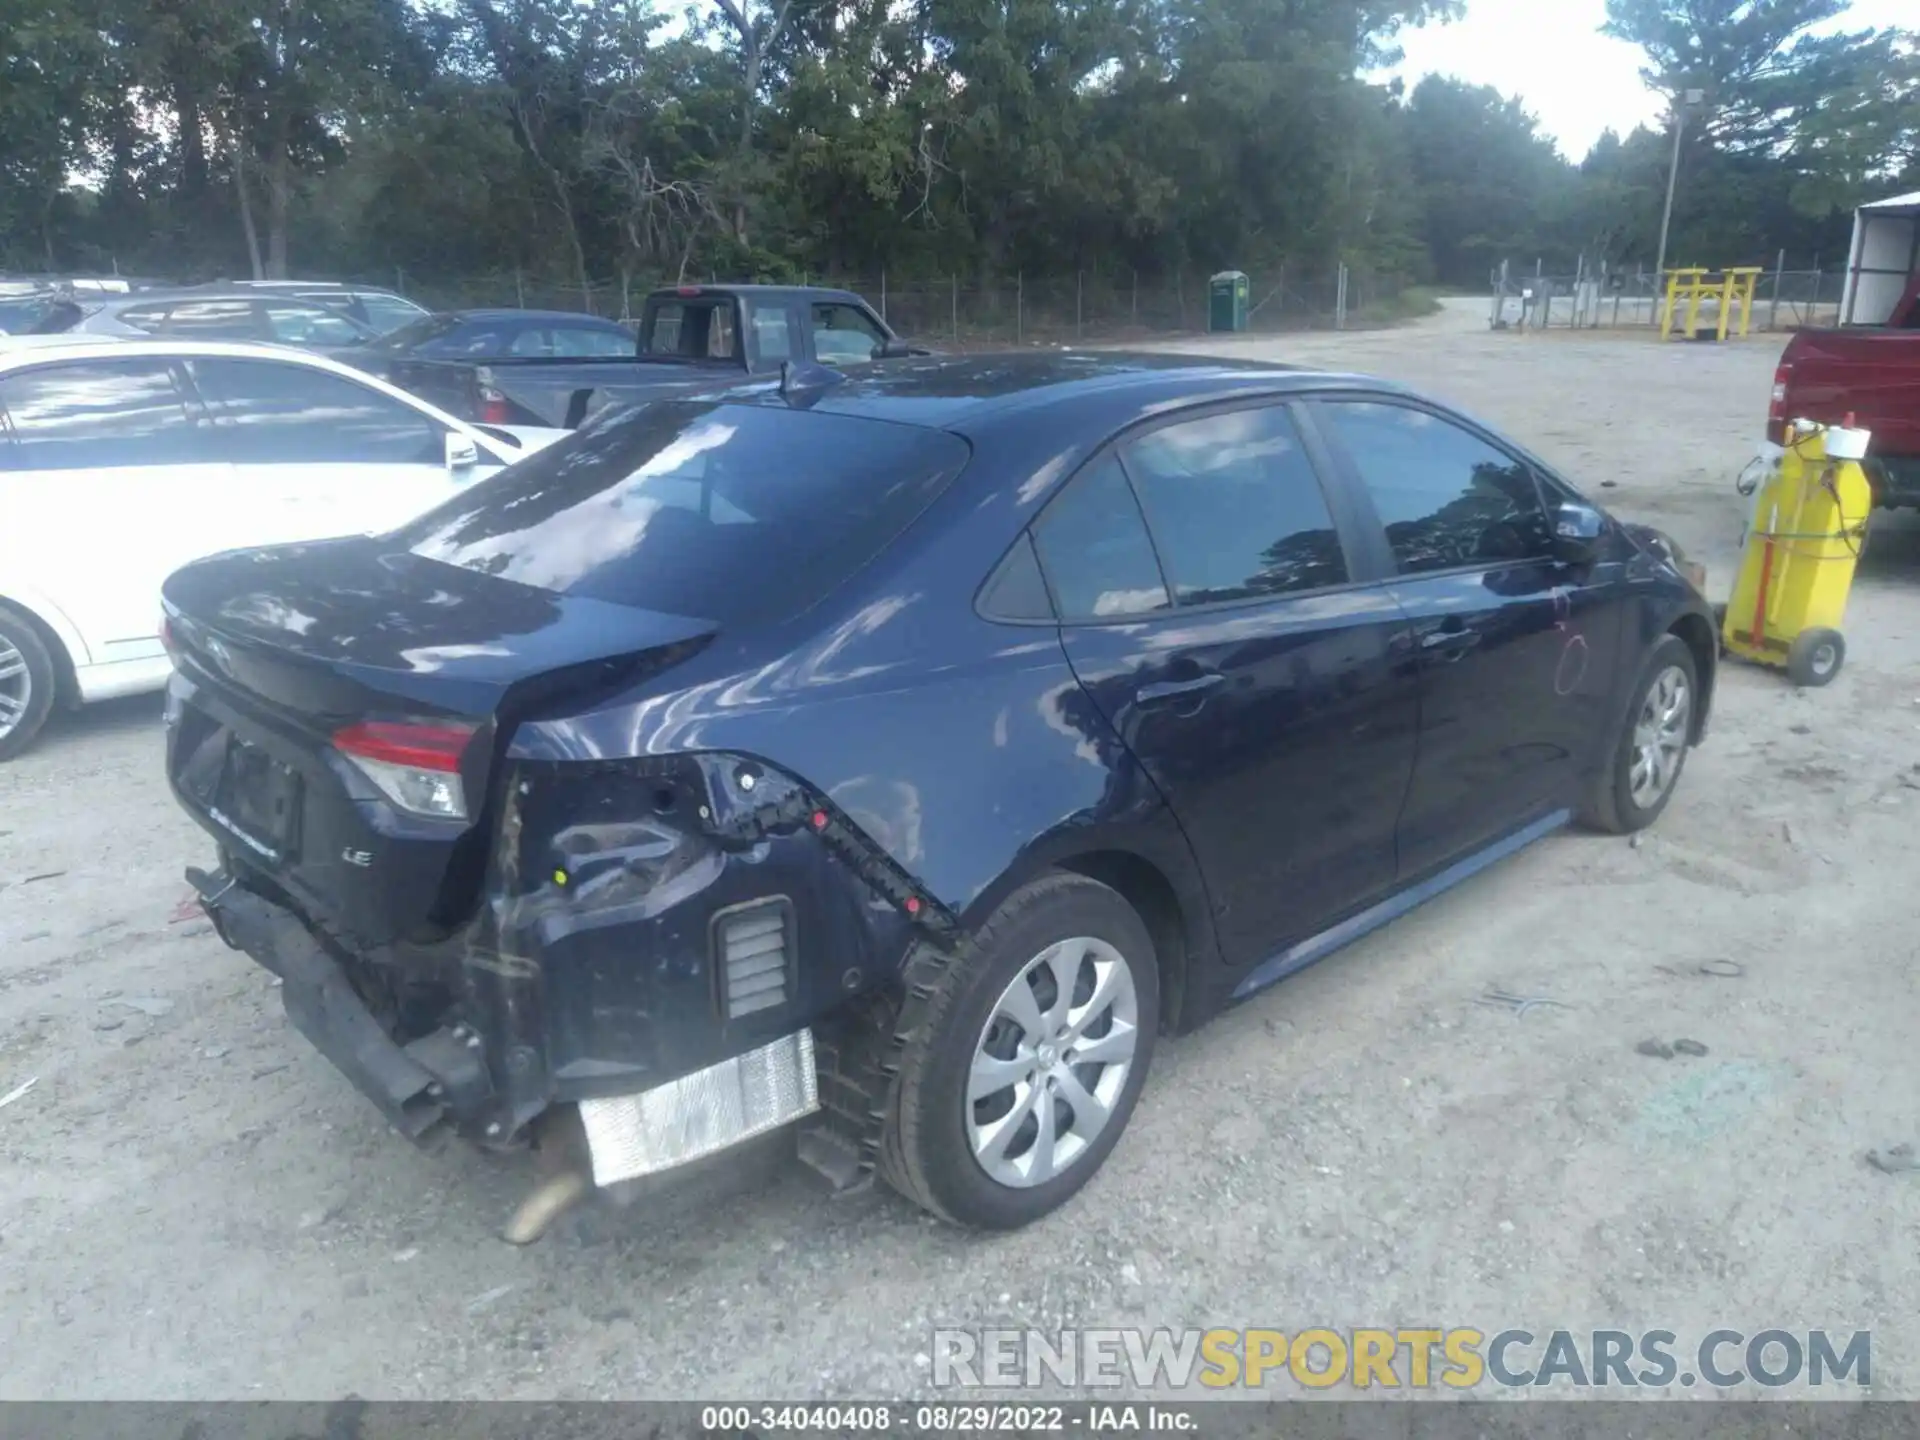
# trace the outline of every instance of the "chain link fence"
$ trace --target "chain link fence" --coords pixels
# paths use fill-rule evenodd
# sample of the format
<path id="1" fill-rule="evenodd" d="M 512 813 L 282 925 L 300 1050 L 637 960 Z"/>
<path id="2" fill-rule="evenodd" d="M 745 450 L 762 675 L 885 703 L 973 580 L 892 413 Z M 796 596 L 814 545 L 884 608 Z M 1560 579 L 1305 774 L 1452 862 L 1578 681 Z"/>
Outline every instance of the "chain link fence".
<path id="1" fill-rule="evenodd" d="M 1654 328 L 1661 323 L 1665 288 L 1653 272 L 1579 268 L 1574 273 L 1550 274 L 1538 268 L 1528 275 L 1506 266 L 1493 272 L 1491 320 L 1496 328 Z M 1780 266 L 1761 274 L 1756 284 L 1750 327 L 1751 331 L 1780 331 L 1837 324 L 1846 275 L 1842 269 L 1790 270 Z M 1709 301 L 1702 309 L 1703 318 L 1717 318 L 1717 305 Z"/>
<path id="2" fill-rule="evenodd" d="M 1209 275 L 1157 276 L 1089 270 L 1071 274 L 902 277 L 883 272 L 861 275 L 800 274 L 794 282 L 860 293 L 901 336 L 942 349 L 985 349 L 1034 344 L 1067 344 L 1206 332 L 1208 325 Z M 1319 269 L 1280 267 L 1250 274 L 1249 329 L 1258 332 L 1381 325 L 1418 308 L 1404 279 L 1357 266 Z M 587 312 L 615 319 L 636 319 L 650 290 L 675 283 L 674 277 L 637 275 L 580 284 L 513 272 L 428 281 L 400 273 L 352 277 L 355 283 L 394 288 L 417 302 L 439 310 L 506 306 Z M 717 277 L 699 276 L 684 283 L 718 283 Z"/>

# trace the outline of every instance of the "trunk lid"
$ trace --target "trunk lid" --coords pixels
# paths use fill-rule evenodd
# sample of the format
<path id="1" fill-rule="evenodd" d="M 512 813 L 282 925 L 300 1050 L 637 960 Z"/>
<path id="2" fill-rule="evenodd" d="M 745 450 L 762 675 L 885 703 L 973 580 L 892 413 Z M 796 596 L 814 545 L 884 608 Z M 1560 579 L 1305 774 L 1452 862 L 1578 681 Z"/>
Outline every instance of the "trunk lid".
<path id="1" fill-rule="evenodd" d="M 181 803 L 235 856 L 271 880 L 322 926 L 370 946 L 435 937 L 464 921 L 478 896 L 493 815 L 492 782 L 505 740 L 519 720 L 558 702 L 608 693 L 683 659 L 714 633 L 711 623 L 547 591 L 419 556 L 381 536 L 351 538 L 216 555 L 175 572 L 163 589 L 167 631 L 177 665 L 169 702 L 168 774 Z M 408 726 L 429 737 L 470 736 L 454 747 L 464 814 L 424 814 L 404 807 L 375 777 L 381 772 L 342 751 L 368 730 L 405 741 Z"/>

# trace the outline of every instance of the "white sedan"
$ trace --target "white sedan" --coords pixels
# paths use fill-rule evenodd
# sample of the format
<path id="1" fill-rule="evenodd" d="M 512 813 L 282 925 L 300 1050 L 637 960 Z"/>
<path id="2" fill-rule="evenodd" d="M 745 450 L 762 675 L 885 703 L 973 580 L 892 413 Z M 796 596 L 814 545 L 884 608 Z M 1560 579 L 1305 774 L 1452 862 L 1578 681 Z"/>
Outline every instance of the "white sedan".
<path id="1" fill-rule="evenodd" d="M 568 432 L 470 426 L 377 379 L 318 355 L 263 344 L 49 336 L 0 338 L 0 761 L 22 750 L 56 707 L 163 688 L 170 668 L 158 631 L 160 583 L 177 567 L 218 550 L 388 529 Z"/>

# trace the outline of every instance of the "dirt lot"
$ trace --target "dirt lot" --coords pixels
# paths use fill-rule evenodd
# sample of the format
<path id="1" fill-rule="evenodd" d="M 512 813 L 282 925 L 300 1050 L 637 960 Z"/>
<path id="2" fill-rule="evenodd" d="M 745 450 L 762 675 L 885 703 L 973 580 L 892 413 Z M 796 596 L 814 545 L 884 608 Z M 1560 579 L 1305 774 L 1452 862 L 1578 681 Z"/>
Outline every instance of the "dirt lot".
<path id="1" fill-rule="evenodd" d="M 183 867 L 208 851 L 163 788 L 157 699 L 94 708 L 0 771 L 0 1095 L 38 1078 L 0 1117 L 0 1397 L 437 1397 L 873 1395 L 922 1388 L 935 1324 L 1530 1327 L 1873 1329 L 1874 1393 L 1920 1398 L 1919 1175 L 1888 1177 L 1863 1163 L 1866 1149 L 1919 1139 L 1914 831 L 1920 776 L 1920 527 L 1883 525 L 1854 596 L 1848 669 L 1829 691 L 1795 695 L 1775 675 L 1729 669 L 1711 743 L 1695 755 L 1673 808 L 1643 844 L 1570 836 L 1545 843 L 1187 1039 L 1163 1047 L 1134 1125 L 1106 1171 L 1067 1211 L 1020 1235 L 983 1239 L 941 1229 L 883 1190 L 836 1201 L 775 1149 L 619 1210 L 596 1206 L 525 1252 L 493 1238 L 526 1179 L 519 1166 L 409 1148 L 286 1026 L 267 976 L 177 912 Z M 1754 442 L 1778 343 L 1672 348 L 1625 337 L 1491 335 L 1478 301 L 1409 330 L 1247 342 L 1225 350 L 1386 373 L 1456 401 L 1528 442 L 1622 514 L 1666 525 L 1727 587 L 1742 510 L 1730 483 Z M 1651 1036 L 1702 1041 L 1705 1058 L 1644 1059 L 1634 1044 Z M 1480 1001 L 1489 987 L 1560 1002 L 1516 1014 Z"/>

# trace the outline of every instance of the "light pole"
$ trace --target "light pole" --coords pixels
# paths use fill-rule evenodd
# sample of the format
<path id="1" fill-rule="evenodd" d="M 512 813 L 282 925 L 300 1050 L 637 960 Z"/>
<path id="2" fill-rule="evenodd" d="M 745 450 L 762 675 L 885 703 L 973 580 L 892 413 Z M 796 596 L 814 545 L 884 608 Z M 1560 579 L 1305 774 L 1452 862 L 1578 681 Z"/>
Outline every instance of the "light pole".
<path id="1" fill-rule="evenodd" d="M 1687 109 L 1703 103 L 1705 93 L 1699 89 L 1687 89 L 1677 94 L 1674 109 L 1674 141 L 1657 255 L 1655 278 L 1656 287 L 1665 287 L 1665 262 Z"/>

